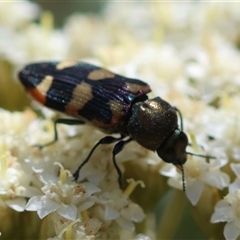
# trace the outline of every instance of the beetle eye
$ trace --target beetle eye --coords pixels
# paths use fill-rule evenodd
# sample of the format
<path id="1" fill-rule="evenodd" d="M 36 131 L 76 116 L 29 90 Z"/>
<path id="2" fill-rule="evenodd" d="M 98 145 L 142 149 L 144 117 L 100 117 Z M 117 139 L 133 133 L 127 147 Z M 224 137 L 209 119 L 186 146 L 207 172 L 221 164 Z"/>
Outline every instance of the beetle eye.
<path id="1" fill-rule="evenodd" d="M 170 138 L 166 139 L 166 142 L 160 146 L 157 150 L 157 152 L 160 158 L 162 158 L 162 160 L 168 163 L 172 163 L 177 165 L 181 165 L 185 163 L 186 162 L 186 158 L 187 152 L 186 154 L 186 149 L 188 142 L 187 136 L 181 131 L 175 131 Z"/>
<path id="2" fill-rule="evenodd" d="M 175 149 L 172 147 L 170 147 L 166 149 L 165 150 L 164 152 L 161 148 L 157 149 L 157 152 L 160 158 L 163 158 L 161 159 L 168 163 L 174 163 L 176 160 L 176 156 Z"/>
<path id="3" fill-rule="evenodd" d="M 160 158 L 164 161 L 168 163 L 176 164 L 177 165 L 181 165 L 185 163 L 187 158 L 186 155 L 187 155 L 185 151 L 179 151 L 179 149 L 173 147 L 169 147 L 163 151 L 161 148 L 157 149 L 157 152 Z"/>

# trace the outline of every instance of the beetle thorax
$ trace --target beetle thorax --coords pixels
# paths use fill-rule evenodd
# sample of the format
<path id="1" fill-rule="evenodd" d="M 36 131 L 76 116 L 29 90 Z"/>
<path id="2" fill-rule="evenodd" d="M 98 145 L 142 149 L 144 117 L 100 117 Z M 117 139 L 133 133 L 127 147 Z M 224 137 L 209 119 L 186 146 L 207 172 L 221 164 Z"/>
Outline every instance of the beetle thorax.
<path id="1" fill-rule="evenodd" d="M 141 145 L 151 150 L 156 150 L 163 143 L 165 139 L 169 137 L 174 130 L 178 128 L 177 117 L 176 110 L 169 104 L 165 101 L 158 97 L 142 102 L 138 102 L 133 105 L 132 109 L 132 113 L 129 119 L 127 126 L 127 130 L 130 136 L 137 142 Z"/>

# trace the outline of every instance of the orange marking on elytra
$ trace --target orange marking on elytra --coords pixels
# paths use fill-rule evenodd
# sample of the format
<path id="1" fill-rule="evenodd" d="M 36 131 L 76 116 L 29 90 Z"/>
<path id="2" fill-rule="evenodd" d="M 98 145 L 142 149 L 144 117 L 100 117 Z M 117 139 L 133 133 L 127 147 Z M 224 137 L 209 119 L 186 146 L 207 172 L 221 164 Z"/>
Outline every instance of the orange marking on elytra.
<path id="1" fill-rule="evenodd" d="M 39 102 L 40 103 L 44 105 L 46 101 L 46 96 L 40 92 L 39 91 L 37 88 L 28 88 L 27 90 L 33 98 Z"/>
<path id="2" fill-rule="evenodd" d="M 46 101 L 46 97 L 47 93 L 51 87 L 52 83 L 54 79 L 54 77 L 49 75 L 46 75 L 42 81 L 34 88 L 28 88 L 27 90 L 31 95 L 35 99 L 39 102 L 44 105 Z"/>

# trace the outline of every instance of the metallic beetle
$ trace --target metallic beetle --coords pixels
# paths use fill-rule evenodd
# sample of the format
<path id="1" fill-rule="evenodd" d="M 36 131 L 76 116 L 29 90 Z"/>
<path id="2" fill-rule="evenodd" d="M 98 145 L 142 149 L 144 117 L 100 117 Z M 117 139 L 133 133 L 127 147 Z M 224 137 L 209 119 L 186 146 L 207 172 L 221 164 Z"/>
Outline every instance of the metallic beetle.
<path id="1" fill-rule="evenodd" d="M 55 137 L 53 141 L 43 146 L 51 144 L 58 139 L 56 125 L 61 123 L 71 125 L 88 123 L 108 134 L 117 133 L 121 134 L 119 138 L 108 136 L 101 139 L 93 148 L 85 160 L 74 174 L 75 180 L 77 180 L 79 175 L 79 171 L 82 167 L 90 158 L 97 146 L 101 144 L 108 144 L 116 142 L 113 152 L 113 162 L 119 175 L 119 182 L 121 185 L 121 172 L 116 162 L 115 156 L 123 149 L 124 145 L 133 140 L 146 148 L 156 152 L 165 162 L 174 164 L 181 167 L 186 162 L 187 156 L 186 148 L 188 144 L 188 139 L 186 135 L 178 125 L 177 109 L 159 97 L 148 99 L 147 95 L 151 90 L 148 84 L 140 80 L 127 78 L 104 69 L 84 62 L 64 61 L 60 62 L 44 62 L 29 64 L 19 72 L 19 77 L 27 92 L 36 100 L 47 107 L 60 111 L 74 117 L 76 119 L 58 119 L 55 123 Z"/>

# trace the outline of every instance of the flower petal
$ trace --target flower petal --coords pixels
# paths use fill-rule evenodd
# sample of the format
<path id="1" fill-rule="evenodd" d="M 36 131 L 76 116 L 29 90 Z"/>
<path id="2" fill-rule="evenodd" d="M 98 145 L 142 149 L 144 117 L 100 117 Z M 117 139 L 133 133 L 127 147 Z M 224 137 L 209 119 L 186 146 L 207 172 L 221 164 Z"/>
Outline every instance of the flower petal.
<path id="1" fill-rule="evenodd" d="M 129 220 L 122 217 L 120 217 L 116 219 L 116 221 L 122 228 L 128 230 L 126 231 L 133 232 L 135 229 L 135 227 L 133 223 Z"/>
<path id="2" fill-rule="evenodd" d="M 240 164 L 232 163 L 231 162 L 230 166 L 233 171 L 237 177 L 238 178 L 240 178 Z"/>
<path id="3" fill-rule="evenodd" d="M 78 209 L 80 212 L 86 210 L 92 206 L 93 206 L 95 202 L 93 201 L 87 201 L 82 203 L 81 201 L 81 204 L 78 208 Z"/>
<path id="4" fill-rule="evenodd" d="M 164 164 L 162 168 L 161 168 L 159 172 L 164 176 L 171 177 L 175 177 L 177 175 L 177 171 L 175 166 L 168 164 Z"/>
<path id="5" fill-rule="evenodd" d="M 199 181 L 195 181 L 191 186 L 187 186 L 186 190 L 186 194 L 191 203 L 191 204 L 195 206 L 199 200 L 202 193 L 204 187 L 203 183 Z"/>
<path id="6" fill-rule="evenodd" d="M 28 211 L 35 211 L 39 210 L 42 206 L 43 205 L 44 197 L 40 196 L 37 196 L 30 198 L 25 208 Z"/>
<path id="7" fill-rule="evenodd" d="M 57 208 L 58 210 L 59 204 L 56 203 L 49 200 L 46 200 L 43 207 L 38 210 L 37 212 L 39 216 L 42 219 L 43 218 L 50 213 L 56 211 Z"/>
<path id="8" fill-rule="evenodd" d="M 234 214 L 231 206 L 228 205 L 230 204 L 226 202 L 228 201 L 222 200 L 221 199 L 215 207 L 215 211 L 212 216 L 210 221 L 213 223 L 222 222 L 224 222 L 232 220 L 234 218 Z"/>
<path id="9" fill-rule="evenodd" d="M 234 182 L 229 185 L 229 193 L 230 193 L 234 194 L 236 190 L 240 189 L 240 179 L 237 178 Z"/>
<path id="10" fill-rule="evenodd" d="M 83 197 L 84 199 L 88 197 L 94 193 L 99 192 L 101 192 L 101 189 L 90 183 L 87 182 L 82 184 L 87 191 L 84 195 Z"/>
<path id="11" fill-rule="evenodd" d="M 63 216 L 63 217 L 71 220 L 75 220 L 77 215 L 77 209 L 75 205 L 60 205 L 62 206 L 58 208 L 57 211 L 59 214 L 59 215 Z"/>
<path id="12" fill-rule="evenodd" d="M 7 200 L 5 201 L 8 206 L 18 212 L 23 212 L 25 209 L 26 203 L 26 199 L 18 197 L 15 198 L 10 200 Z"/>
<path id="13" fill-rule="evenodd" d="M 208 184 L 216 187 L 217 188 L 222 190 L 223 188 L 228 186 L 230 182 L 230 180 L 229 176 L 225 173 L 218 171 L 219 172 L 211 173 L 211 172 L 205 176 L 203 177 L 205 178 L 204 181 L 208 183 Z"/>
<path id="14" fill-rule="evenodd" d="M 233 240 L 237 239 L 237 238 L 240 234 L 240 229 L 232 222 L 230 222 L 226 224 L 224 228 L 224 235 L 226 239 L 230 239 Z"/>
<path id="15" fill-rule="evenodd" d="M 144 219 L 145 215 L 141 207 L 134 203 L 131 203 L 128 208 L 123 208 L 121 212 L 121 215 L 126 218 L 129 219 L 130 219 L 135 222 L 140 222 Z"/>
<path id="16" fill-rule="evenodd" d="M 112 220 L 118 218 L 120 215 L 120 213 L 110 206 L 108 205 L 106 205 L 105 212 L 105 219 L 108 220 Z"/>

